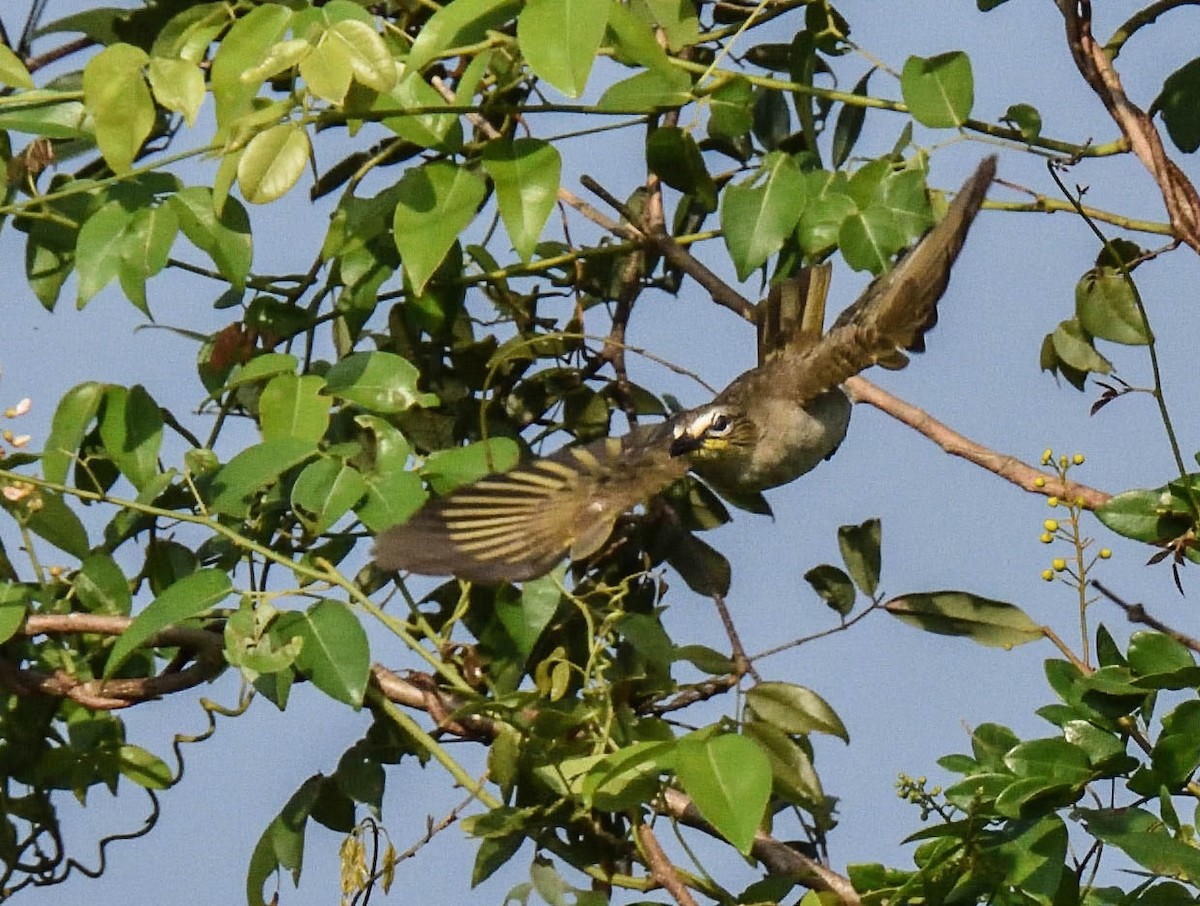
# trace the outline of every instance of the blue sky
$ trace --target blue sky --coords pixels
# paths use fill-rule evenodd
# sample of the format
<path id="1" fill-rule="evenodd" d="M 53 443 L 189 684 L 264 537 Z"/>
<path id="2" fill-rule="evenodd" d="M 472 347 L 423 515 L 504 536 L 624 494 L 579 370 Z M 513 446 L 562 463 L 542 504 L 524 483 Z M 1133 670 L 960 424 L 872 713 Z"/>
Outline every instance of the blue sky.
<path id="1" fill-rule="evenodd" d="M 1072 593 L 1039 577 L 1049 555 L 1037 539 L 1047 504 L 937 449 L 925 439 L 875 411 L 859 406 L 839 455 L 793 485 L 769 493 L 776 520 L 742 514 L 709 537 L 735 564 L 729 605 L 750 653 L 828 627 L 833 619 L 801 578 L 812 564 L 837 561 L 836 526 L 879 515 L 883 523 L 883 587 L 888 594 L 956 587 L 1016 603 L 1071 642 L 1077 635 Z M 1134 396 L 1089 417 L 1095 393 L 1080 394 L 1037 370 L 1040 338 L 1071 313 L 1074 284 L 1096 256 L 1095 242 L 1084 225 L 1065 216 L 984 211 L 970 235 L 924 354 L 907 371 L 867 376 L 978 442 L 1034 463 L 1044 447 L 1088 455 L 1078 480 L 1108 491 L 1162 484 L 1172 472 L 1169 450 L 1148 397 Z M 892 795 L 898 771 L 944 780 L 934 763 L 939 755 L 967 749 L 969 727 L 987 720 L 1008 724 L 1023 736 L 1053 735 L 1032 711 L 1051 700 L 1040 663 L 1055 654 L 1047 643 L 1005 652 L 918 632 L 877 613 L 854 629 L 761 663 L 765 676 L 811 686 L 840 712 L 853 744 L 818 738 L 816 763 L 827 792 L 841 797 L 840 825 L 830 840 L 835 869 L 857 860 L 906 864 L 908 851 L 897 842 L 917 827 L 917 813 Z M 242 902 L 245 868 L 258 835 L 296 787 L 314 771 L 333 771 L 339 756 L 364 730 L 368 720 L 304 687 L 283 715 L 261 700 L 242 718 L 222 721 L 214 740 L 190 748 L 184 781 L 163 796 L 163 818 L 149 839 L 112 846 L 106 875 L 23 895 L 23 902 L 52 904 L 86 896 L 95 905 L 143 900 L 187 904 Z M 1048 135 L 1109 142 L 1117 133 L 1070 63 L 1056 11 L 1049 3 L 1012 2 L 985 16 L 966 0 L 881 4 L 858 1 L 841 4 L 859 43 L 898 70 L 907 55 L 966 49 L 976 73 L 976 117 L 995 120 L 1012 102 L 1038 106 Z M 8 289 L 8 322 L 0 348 L 0 404 L 35 400 L 21 429 L 43 440 L 56 399 L 82 379 L 145 384 L 176 412 L 191 412 L 204 394 L 191 376 L 195 346 L 167 331 L 134 332 L 145 320 L 111 287 L 77 313 L 69 286 L 57 314 L 46 314 L 24 285 L 21 238 L 10 229 L 0 233 L 0 278 Z M 722 385 L 753 362 L 753 331 L 693 289 L 680 298 L 648 297 L 641 303 L 629 340 Z M 1182 250 L 1137 272 L 1164 362 L 1164 381 L 1186 456 L 1200 445 L 1200 417 L 1194 405 L 1195 257 Z M 421 856 L 400 866 L 396 902 L 415 890 L 429 903 L 500 902 L 507 888 L 525 879 L 530 847 L 479 892 L 467 893 L 474 843 L 452 826 Z M 303 269 L 324 230 L 326 209 L 313 210 L 299 188 L 282 204 L 253 210 L 257 272 Z M 437 769 L 406 765 L 391 769 L 383 819 L 401 850 L 463 798 Z M 1191 601 L 1176 594 L 1167 570 L 1143 568 L 1148 551 L 1117 539 L 1093 521 L 1090 532 L 1116 552 L 1101 574 L 1108 585 L 1185 627 Z M 1081 163 L 1067 181 L 1089 185 L 1088 203 L 1135 217 L 1165 218 L 1155 188 L 1136 160 Z M 1145 107 L 1166 74 L 1191 58 L 1188 31 L 1168 23 L 1135 40 L 1120 59 L 1128 90 Z M 635 186 L 641 134 L 632 131 L 566 146 L 568 188 L 586 171 L 620 197 Z M 226 320 L 210 306 L 221 288 L 195 278 L 165 275 L 150 286 L 150 303 L 158 323 L 209 331 Z M 88 840 L 138 826 L 145 802 L 125 786 L 117 801 L 96 790 L 82 811 L 64 800 L 69 846 L 93 865 Z M 166 757 L 171 734 L 204 728 L 195 695 L 126 710 L 129 739 Z M 283 884 L 284 903 L 331 903 L 337 895 L 337 835 L 312 832 L 300 891 Z M 665 622 L 677 641 L 722 645 L 721 629 L 710 603 L 688 594 L 676 578 Z M 994 145 L 954 140 L 934 152 L 931 184 L 951 190 Z M 1051 196 L 1057 192 L 1040 159 L 1011 150 L 1001 156 L 1000 178 Z M 702 389 L 635 358 L 634 379 L 675 393 L 686 405 L 704 401 Z M 859 151 L 866 156 L 890 148 L 905 119 L 872 112 Z M 1150 373 L 1142 349 L 1104 347 L 1127 381 L 1145 385 Z M 830 305 L 835 310 L 853 299 L 866 280 L 838 265 Z M 385 664 L 407 664 L 401 646 L 375 632 L 372 656 Z M 232 705 L 238 682 L 231 672 L 201 694 Z M 1135 8 L 1133 3 L 1102 4 L 1100 35 Z M 727 879 L 741 869 L 729 852 L 713 850 L 712 872 Z M 1127 631 L 1119 612 L 1098 603 L 1092 612 L 1121 638 Z M 719 242 L 702 253 L 732 283 Z M 21 0 L 0 14 L 11 31 L 27 4 Z M 50 0 L 51 20 L 87 4 Z M 453 751 L 478 769 L 483 755 L 462 744 Z M 897 98 L 899 87 L 876 75 L 871 88 Z M 801 25 L 798 15 L 777 22 L 782 40 Z M 945 145 L 949 135 L 917 130 L 917 141 Z M 211 179 L 212 167 L 188 171 L 193 182 Z M 1017 200 L 1019 193 L 997 185 L 992 197 Z M 1158 237 L 1131 237 L 1153 247 Z"/>

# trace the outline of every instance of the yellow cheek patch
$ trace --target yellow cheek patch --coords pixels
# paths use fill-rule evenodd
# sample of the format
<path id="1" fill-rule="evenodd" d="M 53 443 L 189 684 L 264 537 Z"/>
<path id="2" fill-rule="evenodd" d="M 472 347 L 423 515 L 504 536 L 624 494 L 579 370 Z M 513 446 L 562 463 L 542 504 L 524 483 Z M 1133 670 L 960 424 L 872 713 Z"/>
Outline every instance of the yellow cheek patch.
<path id="1" fill-rule="evenodd" d="M 720 438 L 716 438 L 706 437 L 693 455 L 703 458 L 719 455 L 730 448 L 731 445 L 728 438 L 724 437 Z"/>

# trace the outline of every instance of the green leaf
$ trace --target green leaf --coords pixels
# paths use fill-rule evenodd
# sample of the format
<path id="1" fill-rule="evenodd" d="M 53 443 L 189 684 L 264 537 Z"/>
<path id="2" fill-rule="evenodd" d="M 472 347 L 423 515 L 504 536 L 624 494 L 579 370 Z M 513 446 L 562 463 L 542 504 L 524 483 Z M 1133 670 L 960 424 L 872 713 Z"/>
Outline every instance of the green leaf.
<path id="1" fill-rule="evenodd" d="M 294 438 L 279 438 L 250 447 L 240 452 L 219 470 L 213 479 L 211 508 L 218 513 L 242 518 L 249 513 L 250 498 L 275 483 L 284 472 L 317 454 L 317 448 L 312 442 Z"/>
<path id="2" fill-rule="evenodd" d="M 627 64 L 633 63 L 646 69 L 668 74 L 673 67 L 666 53 L 657 41 L 652 18 L 632 5 L 613 2 L 608 4 L 608 36 L 614 41 L 614 56 L 619 62 Z M 599 8 L 604 3 L 595 3 Z"/>
<path id="3" fill-rule="evenodd" d="M 1030 105 L 1026 104 L 1014 104 L 1009 107 L 1001 119 L 1015 127 L 1020 132 L 1023 139 L 1027 142 L 1033 142 L 1041 135 L 1042 121 L 1039 111 Z"/>
<path id="4" fill-rule="evenodd" d="M 1047 906 L 1053 903 L 1061 882 L 1068 853 L 1068 832 L 1061 817 L 1054 813 L 1024 826 L 1016 823 L 1005 830 L 1020 831 L 994 849 L 989 848 L 987 857 L 996 859 L 997 864 L 1005 866 L 1004 883 L 1020 890 L 1023 895 Z"/>
<path id="5" fill-rule="evenodd" d="M 1076 285 L 1075 296 L 1076 314 L 1081 328 L 1090 335 L 1126 345 L 1147 345 L 1152 339 L 1149 329 L 1137 307 L 1133 291 L 1129 283 L 1119 271 L 1110 267 L 1100 267 L 1087 272 Z"/>
<path id="6" fill-rule="evenodd" d="M 710 114 L 707 127 L 710 136 L 732 140 L 741 138 L 749 132 L 753 119 L 754 94 L 752 85 L 744 77 L 735 76 L 716 89 L 709 97 Z"/>
<path id="7" fill-rule="evenodd" d="M 1095 773 L 1085 752 L 1063 738 L 1054 737 L 1023 742 L 1010 749 L 1004 756 L 1004 764 L 1018 777 L 1036 777 L 1052 783 L 1078 786 L 1088 782 Z"/>
<path id="8" fill-rule="evenodd" d="M 52 545 L 81 560 L 88 555 L 90 546 L 86 530 L 78 516 L 65 502 L 61 495 L 42 490 L 38 493 L 42 508 L 28 514 L 25 518 L 25 524 L 34 533 Z"/>
<path id="9" fill-rule="evenodd" d="M 844 219 L 838 233 L 838 244 L 848 265 L 856 270 L 865 270 L 877 275 L 883 273 L 890 265 L 893 254 L 904 245 L 905 235 L 892 213 L 878 206 L 872 206 L 852 213 Z"/>
<path id="10" fill-rule="evenodd" d="M 118 176 L 129 171 L 137 154 L 154 127 L 156 117 L 153 100 L 142 70 L 150 60 L 144 51 L 131 45 L 118 43 L 105 48 L 89 60 L 84 69 L 83 78 L 84 106 L 94 119 L 97 144 L 106 162 Z"/>
<path id="11" fill-rule="evenodd" d="M 406 272 L 415 292 L 421 292 L 461 233 L 473 220 L 486 195 L 486 187 L 482 179 L 472 171 L 440 160 L 407 170 L 397 186 L 397 204 L 394 215 L 395 242 Z"/>
<path id="12" fill-rule="evenodd" d="M 766 156 L 759 172 L 742 184 L 728 186 L 723 195 L 720 212 L 724 240 L 737 269 L 739 280 L 745 280 L 781 248 L 784 241 L 796 227 L 804 210 L 805 182 L 795 162 L 782 152 L 772 152 Z"/>
<path id="13" fill-rule="evenodd" d="M 1194 667 L 1195 659 L 1190 650 L 1180 642 L 1160 632 L 1140 631 L 1133 634 L 1129 642 L 1128 653 L 1129 666 L 1135 676 L 1150 676 L 1169 673 Z"/>
<path id="14" fill-rule="evenodd" d="M 841 525 L 838 530 L 838 545 L 847 570 L 864 594 L 871 597 L 877 588 L 881 569 L 881 521 L 877 518 L 871 518 L 859 525 Z"/>
<path id="15" fill-rule="evenodd" d="M 307 465 L 301 472 L 292 488 L 291 499 L 293 508 L 310 535 L 318 535 L 326 531 L 362 499 L 367 490 L 367 482 L 358 470 L 340 460 L 329 457 L 324 457 Z"/>
<path id="16" fill-rule="evenodd" d="M 758 718 L 788 733 L 795 734 L 818 732 L 836 736 L 849 744 L 849 736 L 844 724 L 827 702 L 816 693 L 806 687 L 784 682 L 763 682 L 748 691 L 746 697 L 747 705 L 753 709 Z"/>
<path id="17" fill-rule="evenodd" d="M 243 196 L 253 204 L 266 204 L 279 198 L 288 192 L 304 172 L 312 151 L 306 128 L 297 123 L 283 123 L 256 134 L 246 147 L 238 162 L 237 175 Z"/>
<path id="18" fill-rule="evenodd" d="M 682 107 L 691 101 L 692 80 L 687 73 L 677 69 L 670 74 L 652 70 L 647 70 L 610 85 L 601 96 L 597 104 L 599 110 L 614 113 L 649 113 Z"/>
<path id="19" fill-rule="evenodd" d="M 472 482 L 490 473 L 507 471 L 517 464 L 521 452 L 516 442 L 509 438 L 492 438 L 487 441 L 477 442 L 461 447 L 437 451 L 428 456 L 420 472 L 438 494 L 445 494 L 459 486 Z"/>
<path id="20" fill-rule="evenodd" d="M 207 58 L 211 44 L 230 23 L 232 18 L 230 9 L 225 2 L 208 2 L 187 4 L 181 11 L 171 17 L 155 37 L 151 50 L 152 56 L 159 58 L 177 58 L 198 64 Z"/>
<path id="21" fill-rule="evenodd" d="M 962 126 L 970 116 L 974 100 L 972 68 L 968 56 L 962 51 L 954 51 L 927 58 L 910 56 L 904 66 L 901 77 L 901 88 L 903 99 L 911 114 L 921 124 L 934 128 L 947 128 Z"/>
<path id="22" fill-rule="evenodd" d="M 396 83 L 396 65 L 382 37 L 369 25 L 356 19 L 344 19 L 333 24 L 321 37 L 314 54 L 300 63 L 300 73 L 305 74 L 305 66 L 312 57 L 324 52 L 336 52 L 338 62 L 342 62 L 356 82 L 375 91 L 390 91 Z M 340 104 L 346 95 L 344 88 L 340 97 L 321 96 L 327 101 Z"/>
<path id="23" fill-rule="evenodd" d="M 528 658 L 542 633 L 553 617 L 562 596 L 561 587 L 566 565 L 557 568 L 548 575 L 524 583 L 519 599 L 498 597 L 495 604 L 497 616 L 515 645 L 521 659 Z"/>
<path id="24" fill-rule="evenodd" d="M 691 798 L 702 816 L 743 855 L 748 855 L 763 816 L 771 792 L 771 768 L 769 760 L 758 745 L 745 737 L 728 734 L 709 736 L 694 734 L 679 740 L 676 759 L 677 777 L 684 790 Z"/>
<path id="25" fill-rule="evenodd" d="M 71 465 L 107 391 L 107 385 L 96 382 L 85 382 L 75 386 L 62 397 L 52 419 L 50 434 L 46 441 L 42 462 L 43 475 L 47 481 L 60 484 L 65 482 Z"/>
<path id="26" fill-rule="evenodd" d="M 16 88 L 33 89 L 34 84 L 28 69 L 20 58 L 7 46 L 0 44 L 0 82 Z"/>
<path id="27" fill-rule="evenodd" d="M 378 110 L 400 110 L 404 113 L 383 118 L 381 124 L 419 147 L 448 151 L 456 150 L 462 146 L 462 130 L 458 114 L 453 112 L 441 113 L 432 112 L 415 114 L 406 112 L 411 109 L 448 107 L 450 103 L 418 74 L 414 72 L 400 79 L 390 92 L 379 94 L 373 106 Z"/>
<path id="28" fill-rule="evenodd" d="M 318 688 L 333 698 L 357 709 L 361 706 L 369 677 L 370 661 L 368 640 L 365 631 L 349 606 L 338 600 L 325 599 L 315 604 L 291 627 L 295 635 L 304 641 L 296 663 Z"/>
<path id="29" fill-rule="evenodd" d="M 728 559 L 714 547 L 690 532 L 680 533 L 667 556 L 667 561 L 680 575 L 691 590 L 700 595 L 707 596 L 728 594 L 731 582 L 732 569 Z"/>
<path id="30" fill-rule="evenodd" d="M 159 475 L 158 460 L 163 434 L 163 417 L 157 404 L 140 384 L 130 388 L 110 387 L 105 394 L 103 412 L 99 423 L 100 436 L 107 453 L 124 476 L 140 491 Z"/>
<path id="31" fill-rule="evenodd" d="M 165 590 L 138 615 L 118 638 L 109 655 L 103 675 L 106 679 L 114 676 L 125 661 L 155 634 L 168 626 L 182 622 L 203 613 L 221 602 L 233 592 L 233 587 L 227 574 L 217 569 L 203 569 L 180 580 Z"/>
<path id="32" fill-rule="evenodd" d="M 252 71 L 263 61 L 291 24 L 293 13 L 284 6 L 273 3 L 264 3 L 255 7 L 235 22 L 221 41 L 212 62 L 211 73 L 211 87 L 214 98 L 219 137 L 224 137 L 236 121 L 250 111 L 263 79 L 243 79 L 244 74 Z"/>
<path id="33" fill-rule="evenodd" d="M 232 371 L 223 388 L 229 390 L 239 386 L 266 380 L 280 374 L 293 374 L 299 366 L 299 358 L 288 353 L 278 353 L 268 352 L 256 356 L 248 362 Z"/>
<path id="34" fill-rule="evenodd" d="M 535 74 L 551 84 L 569 98 L 578 98 L 584 89 L 608 22 L 610 3 L 603 0 L 528 0 L 518 18 L 517 36 L 522 54 Z"/>
<path id="35" fill-rule="evenodd" d="M 365 496 L 356 508 L 356 514 L 369 531 L 376 533 L 393 525 L 404 522 L 423 505 L 427 497 L 422 481 L 414 471 L 386 470 L 381 473 L 366 475 L 367 484 Z"/>
<path id="36" fill-rule="evenodd" d="M 1162 718 L 1162 731 L 1155 743 L 1151 755 L 1151 763 L 1154 773 L 1163 785 L 1173 788 L 1185 782 L 1200 765 L 1200 701 L 1190 700 L 1181 703 Z"/>
<path id="37" fill-rule="evenodd" d="M 34 90 L 21 94 L 22 105 L 11 109 L 0 109 L 0 128 L 55 139 L 91 139 L 94 135 L 94 123 L 83 103 L 76 100 L 63 100 L 59 92 L 47 90 Z"/>
<path id="38" fill-rule="evenodd" d="M 181 114 L 189 127 L 194 126 L 197 115 L 205 96 L 206 90 L 203 70 L 194 62 L 181 59 L 156 58 L 150 60 L 147 77 L 156 101 L 168 110 Z"/>
<path id="39" fill-rule="evenodd" d="M 219 215 L 215 211 L 212 189 L 197 186 L 186 188 L 169 199 L 178 214 L 180 228 L 188 239 L 211 258 L 223 278 L 230 281 L 233 289 L 240 292 L 244 287 L 253 257 L 253 249 L 249 218 L 244 207 L 234 199 L 226 199 Z"/>
<path id="40" fill-rule="evenodd" d="M 122 744 L 120 748 L 119 769 L 121 774 L 145 789 L 168 789 L 174 782 L 171 771 L 164 761 L 141 747 L 130 744 Z"/>
<path id="41" fill-rule="evenodd" d="M 329 369 L 325 377 L 325 393 L 356 404 L 370 411 L 387 414 L 402 412 L 415 406 L 424 407 L 436 404 L 437 398 L 430 394 L 421 393 L 416 387 L 420 374 L 415 366 L 397 354 L 380 351 L 354 353 L 344 358 Z"/>
<path id="42" fill-rule="evenodd" d="M 889 172 L 882 181 L 870 205 L 887 212 L 892 219 L 895 227 L 903 236 L 902 243 L 918 240 L 932 227 L 934 222 L 924 173 L 915 169 L 908 169 L 897 172 Z"/>
<path id="43" fill-rule="evenodd" d="M 315 443 L 323 438 L 329 425 L 331 400 L 321 392 L 325 386 L 325 379 L 315 375 L 298 376 L 290 371 L 273 377 L 262 392 L 258 404 L 263 440 L 291 437 Z"/>
<path id="44" fill-rule="evenodd" d="M 133 214 L 119 201 L 110 201 L 101 207 L 84 222 L 79 232 L 75 251 L 78 276 L 77 305 L 81 309 L 119 273 L 124 247 L 125 232 L 133 220 Z"/>
<path id="45" fill-rule="evenodd" d="M 1171 140 L 1183 153 L 1194 153 L 1200 146 L 1200 57 L 1185 64 L 1166 78 L 1161 92 L 1153 105 L 1161 114 Z"/>
<path id="46" fill-rule="evenodd" d="M 144 313 L 150 314 L 145 293 L 146 280 L 162 271 L 167 265 L 170 251 L 179 230 L 178 218 L 174 208 L 166 204 L 137 209 L 126 226 L 122 239 L 117 272 L 120 283 L 130 301 Z"/>
<path id="47" fill-rule="evenodd" d="M 0 584 L 0 644 L 14 637 L 24 622 L 32 600 L 32 593 L 30 587 L 4 579 Z"/>
<path id="48" fill-rule="evenodd" d="M 837 170 L 848 160 L 861 133 L 867 110 L 865 106 L 843 103 L 836 121 L 831 148 L 831 161 L 833 169 Z M 852 90 L 852 94 L 859 97 L 866 97 L 869 93 L 869 79 L 876 70 L 872 67 L 861 77 Z"/>
<path id="49" fill-rule="evenodd" d="M 854 584 L 848 575 L 838 568 L 828 564 L 821 564 L 805 572 L 804 578 L 828 606 L 843 617 L 850 613 L 854 606 L 856 595 Z"/>
<path id="50" fill-rule="evenodd" d="M 560 183 L 561 157 L 553 145 L 539 139 L 519 138 L 513 141 L 497 140 L 487 143 L 482 156 L 483 167 L 494 182 L 499 210 L 514 248 L 525 263 L 529 261 L 546 222 L 554 208 Z"/>
<path id="51" fill-rule="evenodd" d="M 815 170 L 804 175 L 807 199 L 796 233 L 799 242 L 806 255 L 816 259 L 836 248 L 842 225 L 857 209 L 855 202 L 847 193 L 848 181 L 844 173 Z"/>
<path id="52" fill-rule="evenodd" d="M 1134 489 L 1119 494 L 1111 498 L 1095 510 L 1095 514 L 1101 523 L 1118 534 L 1136 540 L 1148 543 L 1175 537 L 1184 526 L 1179 526 L 1171 513 L 1169 492 L 1165 490 Z"/>
<path id="53" fill-rule="evenodd" d="M 1041 627 L 1014 605 L 959 591 L 941 591 L 929 593 L 918 593 L 894 598 L 883 605 L 887 611 L 901 620 L 926 631 L 944 635 L 965 636 L 985 646 L 1009 648 L 1044 638 Z"/>
<path id="54" fill-rule="evenodd" d="M 1185 841 L 1170 836 L 1158 816 L 1139 808 L 1126 807 L 1121 809 L 1079 809 L 1078 813 L 1085 823 L 1088 832 L 1100 840 L 1115 846 L 1140 865 L 1157 875 L 1175 877 L 1193 884 L 1200 882 L 1200 851 Z"/>
<path id="55" fill-rule="evenodd" d="M 408 55 L 406 66 L 411 71 L 419 71 L 441 53 L 457 46 L 476 43 L 484 38 L 488 30 L 495 28 L 506 22 L 521 9 L 521 0 L 456 0 L 442 6 L 422 27 Z"/>
<path id="56" fill-rule="evenodd" d="M 526 840 L 525 834 L 517 832 L 505 835 L 486 838 L 481 842 L 474 861 L 471 876 L 471 887 L 476 887 L 491 876 L 514 856 Z"/>
<path id="57" fill-rule="evenodd" d="M 717 207 L 717 188 L 705 165 L 702 155 L 695 141 L 688 132 L 678 127 L 661 127 L 649 133 L 646 148 L 647 166 L 669 186 L 695 198 L 706 212 L 716 211 Z"/>
<path id="58" fill-rule="evenodd" d="M 757 744 L 768 757 L 771 767 L 774 792 L 789 802 L 810 807 L 823 802 L 825 797 L 817 774 L 805 749 L 794 741 L 788 733 L 776 726 L 759 720 L 750 720 L 743 725 L 743 734 Z"/>
<path id="59" fill-rule="evenodd" d="M 1004 756 L 1013 748 L 1020 743 L 1020 739 L 1007 727 L 992 723 L 983 723 L 971 733 L 972 753 L 983 770 L 993 772 L 1005 769 Z"/>
<path id="60" fill-rule="evenodd" d="M 583 800 L 586 808 L 596 808 L 606 811 L 625 811 L 639 806 L 654 796 L 660 785 L 660 774 L 674 767 L 675 741 L 642 741 L 628 745 L 596 761 L 586 774 L 582 790 Z"/>
<path id="61" fill-rule="evenodd" d="M 636 11 L 644 3 L 654 23 L 660 27 L 666 35 L 668 47 L 671 51 L 676 51 L 696 43 L 699 36 L 699 22 L 696 9 L 693 4 L 684 0 L 634 0 L 633 7 Z"/>

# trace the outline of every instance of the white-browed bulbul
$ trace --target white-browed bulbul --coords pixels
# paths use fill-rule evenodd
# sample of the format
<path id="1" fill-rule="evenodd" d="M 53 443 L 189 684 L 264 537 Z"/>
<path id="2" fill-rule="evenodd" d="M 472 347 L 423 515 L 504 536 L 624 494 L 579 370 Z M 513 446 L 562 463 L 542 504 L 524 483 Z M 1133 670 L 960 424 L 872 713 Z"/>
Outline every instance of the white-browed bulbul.
<path id="1" fill-rule="evenodd" d="M 923 335 L 936 323 L 938 302 L 947 286 L 951 270 L 995 173 L 996 157 L 987 157 L 958 192 L 944 218 L 837 318 L 832 328 L 823 334 L 824 302 L 829 280 L 829 265 L 805 269 L 799 278 L 777 285 L 758 313 L 760 363 L 731 382 L 712 402 L 626 434 L 569 448 L 483 479 L 428 503 L 406 523 L 383 531 L 376 539 L 373 555 L 380 568 L 484 582 L 521 581 L 545 574 L 566 556 L 576 561 L 596 553 L 606 541 L 618 517 L 692 471 L 727 496 L 757 492 L 790 482 L 832 454 L 845 436 L 852 404 L 839 385 L 873 364 L 899 368 L 907 361 L 903 351 L 923 351 Z"/>

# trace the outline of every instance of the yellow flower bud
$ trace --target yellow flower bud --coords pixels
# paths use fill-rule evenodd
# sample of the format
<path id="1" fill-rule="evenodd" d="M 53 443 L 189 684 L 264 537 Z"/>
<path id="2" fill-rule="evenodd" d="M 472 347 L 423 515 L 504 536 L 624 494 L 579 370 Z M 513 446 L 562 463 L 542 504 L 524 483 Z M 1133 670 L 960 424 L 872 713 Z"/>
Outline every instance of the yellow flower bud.
<path id="1" fill-rule="evenodd" d="M 1099 558 L 1105 560 L 1109 559 L 1112 555 L 1112 551 L 1107 548 L 1102 548 L 1099 552 Z"/>
<path id="2" fill-rule="evenodd" d="M 1044 544 L 1050 544 L 1053 540 L 1053 536 L 1048 532 L 1041 534 L 1039 540 Z"/>
<path id="3" fill-rule="evenodd" d="M 1055 558 L 1051 564 L 1054 570 L 1060 572 L 1066 569 L 1066 560 L 1062 558 Z"/>
<path id="4" fill-rule="evenodd" d="M 1058 507 L 1059 500 L 1057 496 L 1052 496 L 1047 499 L 1047 504 L 1052 508 Z"/>
<path id="5" fill-rule="evenodd" d="M 1080 465 L 1085 462 L 1085 458 L 1083 454 L 1079 453 L 1075 453 L 1072 458 L 1072 462 L 1076 465 Z"/>
<path id="6" fill-rule="evenodd" d="M 1043 525 L 1046 531 L 1051 533 L 1055 532 L 1059 529 L 1059 525 L 1057 521 L 1053 519 L 1048 519 L 1044 521 Z"/>
<path id="7" fill-rule="evenodd" d="M 1053 456 L 1053 452 L 1051 448 L 1046 448 L 1043 452 L 1041 457 L 1041 461 L 1043 465 L 1048 464 L 1051 460 Z"/>
<path id="8" fill-rule="evenodd" d="M 1046 581 L 1052 581 L 1054 578 L 1054 572 L 1049 569 L 1045 569 L 1041 574 L 1042 579 Z"/>
<path id="9" fill-rule="evenodd" d="M 1038 476 L 1034 481 L 1034 486 L 1038 488 L 1044 487 L 1046 483 L 1045 477 Z"/>

